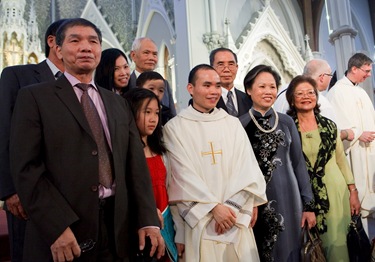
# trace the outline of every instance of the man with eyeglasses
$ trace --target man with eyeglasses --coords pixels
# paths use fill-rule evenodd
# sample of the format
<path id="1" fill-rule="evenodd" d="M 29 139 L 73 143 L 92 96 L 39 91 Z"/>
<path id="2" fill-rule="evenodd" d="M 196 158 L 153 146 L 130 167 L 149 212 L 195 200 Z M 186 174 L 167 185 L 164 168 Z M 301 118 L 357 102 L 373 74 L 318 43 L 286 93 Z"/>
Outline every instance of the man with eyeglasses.
<path id="1" fill-rule="evenodd" d="M 348 60 L 348 70 L 346 75 L 336 83 L 328 93 L 327 97 L 335 109 L 337 126 L 341 131 L 345 149 L 348 156 L 352 171 L 355 179 L 361 206 L 362 221 L 365 229 L 371 239 L 375 237 L 375 144 L 373 141 L 375 137 L 375 115 L 374 106 L 366 92 L 358 85 L 371 76 L 371 71 L 373 62 L 369 57 L 362 53 L 356 53 Z"/>
<path id="2" fill-rule="evenodd" d="M 306 63 L 304 70 L 303 75 L 310 77 L 316 81 L 318 92 L 319 90 L 318 102 L 320 105 L 321 115 L 322 115 L 334 121 L 335 121 L 335 116 L 334 111 L 332 106 L 328 100 L 323 94 L 323 93 L 327 88 L 333 75 L 332 74 L 331 68 L 326 60 L 320 59 L 313 59 Z M 286 99 L 285 95 L 287 88 L 279 92 L 276 102 L 274 104 L 273 108 L 277 111 L 282 113 L 286 113 L 289 109 L 289 105 Z"/>
<path id="3" fill-rule="evenodd" d="M 228 112 L 232 116 L 239 117 L 242 115 L 247 113 L 252 106 L 252 102 L 251 98 L 241 91 L 234 87 L 234 80 L 235 80 L 238 68 L 237 59 L 237 55 L 231 50 L 227 48 L 217 48 L 211 52 L 209 58 L 211 67 L 212 65 L 219 75 L 221 83 L 222 89 L 222 94 L 217 104 L 216 108 L 221 108 Z"/>

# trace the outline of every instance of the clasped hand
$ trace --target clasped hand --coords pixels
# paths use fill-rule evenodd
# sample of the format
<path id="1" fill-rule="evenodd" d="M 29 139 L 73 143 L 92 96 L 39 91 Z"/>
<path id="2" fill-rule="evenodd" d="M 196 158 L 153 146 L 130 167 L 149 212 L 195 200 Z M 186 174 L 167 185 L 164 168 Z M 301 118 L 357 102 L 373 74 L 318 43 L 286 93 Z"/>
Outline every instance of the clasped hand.
<path id="1" fill-rule="evenodd" d="M 370 143 L 374 140 L 375 136 L 375 132 L 371 131 L 364 131 L 359 138 L 360 141 L 366 143 Z"/>
<path id="2" fill-rule="evenodd" d="M 236 222 L 236 215 L 234 211 L 229 207 L 225 206 L 221 204 L 217 204 L 212 210 L 211 212 L 216 222 L 215 225 L 215 230 L 217 234 L 224 234 L 234 226 Z"/>

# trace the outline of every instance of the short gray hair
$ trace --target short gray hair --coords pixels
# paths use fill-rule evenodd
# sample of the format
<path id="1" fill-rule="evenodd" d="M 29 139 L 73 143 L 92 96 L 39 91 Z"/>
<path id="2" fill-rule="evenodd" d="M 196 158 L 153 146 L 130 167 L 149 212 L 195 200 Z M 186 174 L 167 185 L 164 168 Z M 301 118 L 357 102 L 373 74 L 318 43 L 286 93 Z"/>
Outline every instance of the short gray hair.
<path id="1" fill-rule="evenodd" d="M 141 45 L 141 44 L 144 40 L 148 40 L 155 44 L 156 45 L 154 41 L 150 38 L 146 37 L 142 37 L 135 39 L 132 44 L 132 48 L 131 51 L 138 51 L 140 49 Z"/>

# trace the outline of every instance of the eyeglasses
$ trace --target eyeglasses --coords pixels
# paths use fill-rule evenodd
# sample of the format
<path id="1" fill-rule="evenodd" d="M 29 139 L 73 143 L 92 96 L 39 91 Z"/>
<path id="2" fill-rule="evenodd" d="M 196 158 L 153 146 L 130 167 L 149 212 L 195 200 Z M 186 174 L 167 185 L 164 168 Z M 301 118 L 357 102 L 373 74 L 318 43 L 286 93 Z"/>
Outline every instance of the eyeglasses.
<path id="1" fill-rule="evenodd" d="M 371 73 L 371 69 L 367 70 L 365 70 L 359 67 L 356 67 L 365 73 L 367 74 Z"/>
<path id="2" fill-rule="evenodd" d="M 294 93 L 295 97 L 300 98 L 302 98 L 306 96 L 312 98 L 310 97 L 314 97 L 316 96 L 316 92 L 315 94 L 314 90 L 309 90 L 311 91 L 303 92 L 299 91 L 299 92 Z"/>
<path id="3" fill-rule="evenodd" d="M 324 76 L 325 75 L 326 76 L 333 77 L 333 74 L 323 73 L 324 74 L 320 74 Z"/>
<path id="4" fill-rule="evenodd" d="M 237 69 L 237 64 L 233 63 L 231 63 L 227 65 L 223 64 L 219 64 L 215 67 L 218 71 L 222 71 L 226 68 L 227 68 L 231 71 L 235 71 L 233 70 Z"/>
<path id="5" fill-rule="evenodd" d="M 82 254 L 83 253 L 87 252 L 93 249 L 96 243 L 96 242 L 91 239 L 89 239 L 84 241 L 79 244 Z"/>

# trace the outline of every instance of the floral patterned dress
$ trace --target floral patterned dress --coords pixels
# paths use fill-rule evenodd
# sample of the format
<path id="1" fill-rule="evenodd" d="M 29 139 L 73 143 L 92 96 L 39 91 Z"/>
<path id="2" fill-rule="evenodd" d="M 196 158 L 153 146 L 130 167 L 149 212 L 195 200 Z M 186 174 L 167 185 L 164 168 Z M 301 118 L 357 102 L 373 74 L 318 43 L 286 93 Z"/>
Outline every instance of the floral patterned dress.
<path id="1" fill-rule="evenodd" d="M 266 193 L 269 201 L 268 203 L 258 208 L 258 217 L 257 222 L 254 228 L 254 232 L 261 261 L 293 261 L 300 262 L 300 254 L 301 220 L 303 211 L 313 211 L 314 205 L 314 200 L 305 161 L 303 156 L 299 134 L 292 118 L 284 114 L 278 113 L 279 118 L 276 129 L 272 132 L 268 133 L 261 131 L 249 117 L 247 121 L 240 120 L 244 125 L 260 167 L 267 183 Z M 251 109 L 258 123 L 266 130 L 271 129 L 275 124 L 276 116 L 272 108 L 263 116 L 255 110 Z"/>

